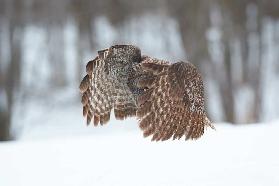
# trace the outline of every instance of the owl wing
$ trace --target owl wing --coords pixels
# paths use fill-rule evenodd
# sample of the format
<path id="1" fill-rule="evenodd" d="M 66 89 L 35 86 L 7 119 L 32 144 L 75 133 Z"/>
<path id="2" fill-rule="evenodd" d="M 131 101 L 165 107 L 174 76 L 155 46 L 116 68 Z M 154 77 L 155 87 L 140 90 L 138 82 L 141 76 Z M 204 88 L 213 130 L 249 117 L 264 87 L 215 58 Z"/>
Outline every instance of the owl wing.
<path id="1" fill-rule="evenodd" d="M 155 60 L 154 64 L 151 59 L 146 62 L 142 62 L 141 65 L 144 70 L 149 73 L 152 72 L 155 78 L 149 79 L 141 79 L 138 83 L 138 87 L 149 87 L 142 95 L 138 97 L 138 105 L 137 116 L 139 120 L 139 125 L 143 132 L 145 137 L 152 135 L 152 140 L 166 140 L 172 137 L 174 139 L 178 138 L 179 139 L 184 135 L 186 140 L 189 139 L 198 139 L 204 132 L 205 125 L 213 127 L 206 115 L 204 108 L 204 91 L 202 79 L 196 68 L 190 63 L 179 62 L 171 65 L 164 63 L 159 63 Z"/>
<path id="2" fill-rule="evenodd" d="M 125 82 L 120 82 L 113 74 L 108 72 L 108 61 L 112 59 L 112 51 L 112 47 L 111 48 L 99 51 L 98 52 L 98 56 L 93 60 L 88 62 L 86 66 L 86 75 L 81 82 L 80 87 L 79 87 L 82 94 L 83 114 L 87 119 L 87 125 L 93 120 L 94 125 L 96 126 L 100 123 L 102 125 L 106 123 L 110 120 L 110 113 L 113 108 L 116 119 L 123 119 L 129 116 L 134 116 L 136 113 L 136 101 L 133 95 L 130 91 L 129 88 Z M 122 47 L 120 46 L 112 46 L 114 47 Z"/>

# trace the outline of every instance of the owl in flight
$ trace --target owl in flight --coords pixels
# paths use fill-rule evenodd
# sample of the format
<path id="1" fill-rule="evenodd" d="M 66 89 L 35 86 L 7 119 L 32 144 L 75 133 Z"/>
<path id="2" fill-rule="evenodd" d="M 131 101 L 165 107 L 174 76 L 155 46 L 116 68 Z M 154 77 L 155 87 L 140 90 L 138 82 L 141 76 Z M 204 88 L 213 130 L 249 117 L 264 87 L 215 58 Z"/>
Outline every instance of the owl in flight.
<path id="1" fill-rule="evenodd" d="M 139 48 L 132 45 L 116 45 L 107 49 L 99 51 L 97 57 L 86 65 L 86 75 L 82 80 L 79 88 L 82 94 L 83 115 L 87 120 L 87 124 L 93 122 L 95 126 L 106 124 L 110 119 L 110 114 L 112 109 L 114 110 L 115 118 L 122 120 L 128 117 L 137 116 L 139 123 L 139 127 L 142 129 L 144 137 L 151 136 L 153 141 L 166 140 L 170 138 L 179 139 L 184 135 L 186 139 L 198 139 L 204 132 L 204 128 L 208 126 L 214 128 L 206 114 L 204 106 L 204 89 L 201 75 L 193 64 L 186 62 L 182 62 L 172 63 L 147 56 L 142 56 Z"/>

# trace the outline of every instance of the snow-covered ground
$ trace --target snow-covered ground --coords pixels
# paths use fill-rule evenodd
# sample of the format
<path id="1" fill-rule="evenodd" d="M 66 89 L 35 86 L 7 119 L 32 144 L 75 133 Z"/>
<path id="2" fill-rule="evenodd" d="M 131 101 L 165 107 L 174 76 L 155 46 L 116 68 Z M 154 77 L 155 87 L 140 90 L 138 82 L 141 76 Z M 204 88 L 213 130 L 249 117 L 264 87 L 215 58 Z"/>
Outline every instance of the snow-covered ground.
<path id="1" fill-rule="evenodd" d="M 152 142 L 148 139 L 144 139 L 135 119 L 128 119 L 123 122 L 112 119 L 107 126 L 99 127 L 87 127 L 81 115 L 82 111 L 80 103 L 76 103 L 78 87 L 75 72 L 77 57 L 75 46 L 77 31 L 70 22 L 65 29 L 66 45 L 65 51 L 66 55 L 69 90 L 65 90 L 56 95 L 53 90 L 49 90 L 51 84 L 48 78 L 51 67 L 46 55 L 40 55 L 40 65 L 36 73 L 36 79 L 30 76 L 37 67 L 37 58 L 40 50 L 45 51 L 47 34 L 43 28 L 29 27 L 25 29 L 24 38 L 24 52 L 22 85 L 36 95 L 45 92 L 45 94 L 37 96 L 40 100 L 35 100 L 30 93 L 25 93 L 31 97 L 17 101 L 14 112 L 12 130 L 16 135 L 18 141 L 12 142 L 0 143 L 0 186 L 100 186 L 104 185 L 131 186 L 157 185 L 164 186 L 240 186 L 279 186 L 279 120 L 267 123 L 235 126 L 228 124 L 216 124 L 216 131 L 208 129 L 203 137 L 196 141 L 178 141 Z M 121 42 L 136 44 L 142 48 L 144 54 L 169 60 L 182 60 L 186 58 L 183 53 L 181 40 L 178 36 L 178 25 L 172 20 L 149 15 L 144 17 L 134 18 L 130 20 L 124 30 L 116 31 L 105 18 L 101 17 L 96 20 L 97 49 L 105 48 L 116 42 L 120 42 L 117 38 L 121 38 Z M 263 118 L 276 118 L 278 114 L 277 103 L 278 83 L 274 65 L 271 63 L 265 67 L 271 68 L 264 71 L 268 75 L 264 81 L 268 83 L 265 88 L 264 109 Z M 245 103 L 249 104 L 250 90 L 240 89 L 239 102 L 240 113 L 246 115 Z M 276 48 L 269 43 L 267 61 L 276 61 L 271 54 Z M 93 57 L 92 51 L 87 51 L 85 56 L 84 63 Z M 214 112 L 218 106 L 218 97 L 214 97 L 212 104 Z M 137 25 L 144 25 L 145 30 L 139 29 Z M 166 30 L 164 25 L 172 25 Z"/>
<path id="2" fill-rule="evenodd" d="M 90 131 L 81 135 L 70 135 L 66 137 L 59 134 L 59 124 L 65 115 L 61 114 L 60 118 L 56 118 L 57 124 L 56 128 L 42 126 L 40 135 L 38 128 L 34 130 L 40 137 L 46 130 L 45 134 L 56 133 L 53 137 L 47 136 L 39 138 L 34 134 L 29 138 L 23 135 L 20 141 L 0 143 L 0 186 L 95 186 L 104 185 L 133 186 L 154 185 L 170 186 L 174 185 L 193 186 L 199 185 L 204 186 L 234 186 L 238 185 L 249 186 L 279 186 L 279 150 L 278 146 L 279 136 L 279 121 L 273 123 L 235 126 L 224 124 L 216 124 L 216 131 L 208 129 L 203 137 L 196 141 L 179 141 L 151 142 L 148 138 L 144 139 L 141 132 L 137 127 L 136 120 L 132 119 L 119 123 L 113 119 L 107 126 L 98 128 L 90 127 L 77 123 L 77 130 Z M 74 116 L 68 115 L 70 122 L 75 123 Z"/>

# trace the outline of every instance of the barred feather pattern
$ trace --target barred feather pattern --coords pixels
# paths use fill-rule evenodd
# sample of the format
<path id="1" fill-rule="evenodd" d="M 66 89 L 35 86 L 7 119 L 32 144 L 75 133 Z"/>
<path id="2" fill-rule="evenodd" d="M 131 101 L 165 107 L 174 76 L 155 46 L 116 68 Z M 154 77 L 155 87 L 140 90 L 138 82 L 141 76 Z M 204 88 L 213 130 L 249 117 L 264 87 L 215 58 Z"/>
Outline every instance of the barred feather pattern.
<path id="1" fill-rule="evenodd" d="M 82 94 L 83 114 L 87 119 L 87 125 L 93 121 L 94 126 L 106 124 L 110 119 L 111 110 L 113 109 L 116 119 L 124 119 L 131 116 L 136 116 L 139 122 L 139 126 L 143 131 L 144 137 L 151 136 L 151 140 L 162 141 L 172 138 L 179 139 L 184 136 L 185 140 L 192 139 L 196 139 L 203 135 L 205 127 L 209 127 L 214 128 L 207 116 L 204 107 L 204 90 L 202 78 L 194 65 L 190 63 L 180 62 L 172 64 L 166 61 L 146 56 L 141 56 L 140 50 L 136 47 L 131 45 L 116 45 L 104 50 L 98 51 L 98 56 L 87 64 L 86 69 L 87 74 L 82 80 L 79 88 Z"/>
<path id="2" fill-rule="evenodd" d="M 138 103 L 139 107 L 137 111 L 137 116 L 139 119 L 139 126 L 143 131 L 145 137 L 152 135 L 152 139 L 157 141 L 161 140 L 163 141 L 173 137 L 173 139 L 179 139 L 184 135 L 186 140 L 199 138 L 204 132 L 204 128 L 207 126 L 213 127 L 208 119 L 204 110 L 203 82 L 200 75 L 195 67 L 190 63 L 186 63 L 182 62 L 169 65 L 149 62 L 145 63 L 143 61 L 142 65 L 145 70 L 154 72 L 157 75 L 151 86 L 149 82 L 145 85 L 149 87 L 138 99 Z M 144 82 L 140 83 L 144 86 Z"/>
<path id="3" fill-rule="evenodd" d="M 107 60 L 109 55 L 113 55 L 113 48 L 98 51 L 98 56 L 87 64 L 86 69 L 87 75 L 83 79 L 80 85 L 80 90 L 82 94 L 83 114 L 87 119 L 87 124 L 89 124 L 92 120 L 95 126 L 100 124 L 102 125 L 107 123 L 110 119 L 110 113 L 113 108 L 116 119 L 124 119 L 130 116 L 135 116 L 136 112 L 136 100 L 134 96 L 129 89 L 126 82 L 121 82 L 116 76 L 115 78 L 115 73 L 110 72 L 110 69 L 106 60 Z"/>

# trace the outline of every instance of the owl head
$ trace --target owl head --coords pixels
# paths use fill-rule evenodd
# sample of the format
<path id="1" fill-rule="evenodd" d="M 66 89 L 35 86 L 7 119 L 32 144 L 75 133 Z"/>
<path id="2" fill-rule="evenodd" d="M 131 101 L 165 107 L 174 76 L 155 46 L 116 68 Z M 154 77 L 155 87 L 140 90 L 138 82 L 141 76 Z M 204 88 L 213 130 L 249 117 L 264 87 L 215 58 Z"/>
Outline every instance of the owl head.
<path id="1" fill-rule="evenodd" d="M 108 55 L 112 62 L 110 62 L 116 64 L 114 65 L 124 66 L 128 64 L 135 63 L 139 63 L 141 58 L 141 53 L 139 48 L 135 46 L 129 45 L 116 45 L 112 47 L 111 47 L 108 52 Z"/>

